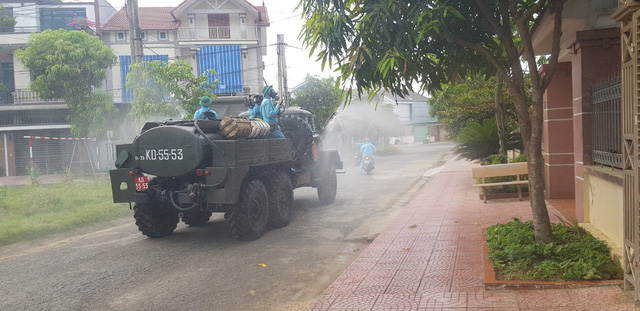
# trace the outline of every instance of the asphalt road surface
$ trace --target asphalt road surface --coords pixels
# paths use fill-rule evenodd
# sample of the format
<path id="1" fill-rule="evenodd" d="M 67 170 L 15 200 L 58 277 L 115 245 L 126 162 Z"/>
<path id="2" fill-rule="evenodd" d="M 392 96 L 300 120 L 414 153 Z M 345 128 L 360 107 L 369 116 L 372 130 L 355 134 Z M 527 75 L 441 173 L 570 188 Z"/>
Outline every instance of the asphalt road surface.
<path id="1" fill-rule="evenodd" d="M 262 238 L 251 242 L 237 241 L 230 236 L 228 223 L 217 213 L 205 227 L 188 227 L 181 223 L 172 236 L 159 239 L 150 239 L 140 234 L 130 217 L 34 241 L 20 243 L 0 248 L 0 310 L 294 310 L 307 310 L 327 286 L 358 256 L 428 178 L 422 175 L 451 157 L 451 144 L 444 143 L 402 145 L 400 154 L 376 157 L 376 168 L 371 175 L 360 175 L 349 154 L 342 155 L 347 173 L 338 175 L 338 193 L 335 203 L 325 206 L 319 204 L 315 189 L 303 188 L 295 190 L 295 213 L 291 224 L 284 228 L 267 231 Z"/>

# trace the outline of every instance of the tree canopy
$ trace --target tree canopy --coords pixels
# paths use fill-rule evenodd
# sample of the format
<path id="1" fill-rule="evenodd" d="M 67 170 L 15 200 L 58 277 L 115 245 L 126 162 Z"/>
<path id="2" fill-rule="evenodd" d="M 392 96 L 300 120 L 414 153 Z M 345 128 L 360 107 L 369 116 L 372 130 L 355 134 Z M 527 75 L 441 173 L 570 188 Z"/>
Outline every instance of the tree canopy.
<path id="1" fill-rule="evenodd" d="M 336 86 L 335 79 L 331 77 L 329 78 L 320 78 L 316 76 L 307 75 L 302 86 L 295 91 L 294 96 L 291 100 L 292 105 L 298 106 L 311 112 L 314 116 L 314 121 L 316 130 L 321 131 L 331 116 L 335 113 L 339 106 L 340 90 Z"/>
<path id="2" fill-rule="evenodd" d="M 40 33 L 31 34 L 24 50 L 16 50 L 16 55 L 29 71 L 34 79 L 29 86 L 41 99 L 63 99 L 72 113 L 69 119 L 72 126 L 71 131 L 75 136 L 105 136 L 106 113 L 116 110 L 112 101 L 108 95 L 96 91 L 101 85 L 106 76 L 106 70 L 116 63 L 116 57 L 111 49 L 106 46 L 98 37 L 89 35 L 82 31 L 69 31 L 61 29 L 58 30 L 46 30 Z"/>
<path id="3" fill-rule="evenodd" d="M 451 138 L 456 138 L 460 133 L 462 128 L 471 122 L 476 122 L 482 124 L 486 120 L 491 119 L 495 119 L 495 94 L 496 84 L 495 77 L 486 78 L 480 75 L 473 75 L 467 77 L 463 80 L 452 83 L 442 84 L 440 90 L 433 90 L 432 97 L 429 102 L 431 108 L 430 113 L 433 116 L 437 116 L 440 123 L 442 123 L 445 129 Z M 507 113 L 506 118 L 507 128 L 515 128 L 517 121 L 513 100 L 507 93 L 503 102 Z"/>
<path id="4" fill-rule="evenodd" d="M 530 200 L 533 214 L 536 240 L 550 243 L 552 239 L 549 217 L 544 199 L 544 171 L 542 155 L 542 130 L 543 112 L 542 97 L 553 76 L 558 61 L 564 0 L 409 0 L 405 1 L 387 0 L 301 0 L 299 6 L 306 21 L 300 36 L 324 65 L 336 63 L 349 98 L 351 89 L 356 89 L 359 94 L 364 92 L 375 93 L 381 89 L 397 94 L 407 94 L 413 83 L 419 84 L 424 89 L 438 89 L 443 84 L 471 72 L 495 73 L 507 86 L 513 98 L 528 163 Z M 548 14 L 553 25 L 550 56 L 544 76 L 538 69 L 532 39 L 533 34 Z M 531 91 L 529 94 L 525 76 L 529 73 L 531 80 Z"/>
<path id="5" fill-rule="evenodd" d="M 210 83 L 206 74 L 196 76 L 193 72 L 193 67 L 188 63 L 182 60 L 177 60 L 172 63 L 157 60 L 131 64 L 131 71 L 127 76 L 126 87 L 133 90 L 134 98 L 131 112 L 137 119 L 152 118 L 169 118 L 181 116 L 191 118 L 196 110 L 200 108 L 199 103 L 202 96 L 209 96 L 213 101 L 217 97 L 213 93 L 216 87 L 216 81 Z"/>

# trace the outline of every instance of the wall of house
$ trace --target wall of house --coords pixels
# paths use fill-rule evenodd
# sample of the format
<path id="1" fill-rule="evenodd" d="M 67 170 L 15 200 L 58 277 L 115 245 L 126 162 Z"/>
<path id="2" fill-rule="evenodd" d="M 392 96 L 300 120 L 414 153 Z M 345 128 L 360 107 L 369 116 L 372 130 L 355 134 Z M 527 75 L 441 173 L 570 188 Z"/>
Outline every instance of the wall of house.
<path id="1" fill-rule="evenodd" d="M 623 200 L 622 171 L 609 168 L 591 166 L 585 170 L 584 181 L 584 198 L 585 220 L 587 220 L 619 248 L 623 248 L 624 239 L 623 232 Z"/>
<path id="2" fill-rule="evenodd" d="M 122 102 L 122 88 L 123 90 L 121 71 L 119 61 L 115 66 L 112 67 L 111 74 L 111 82 L 110 87 L 113 91 L 113 98 L 115 102 Z M 144 55 L 168 55 L 170 61 L 175 60 L 179 55 L 179 50 L 169 45 L 169 43 L 161 45 L 162 47 L 155 46 L 154 44 L 147 44 L 145 40 L 145 44 L 149 46 L 152 49 L 145 48 L 143 51 Z M 125 43 L 111 44 L 110 45 L 116 56 L 127 56 L 131 55 L 129 42 Z M 114 32 L 111 32 L 109 36 L 113 40 L 115 40 Z"/>

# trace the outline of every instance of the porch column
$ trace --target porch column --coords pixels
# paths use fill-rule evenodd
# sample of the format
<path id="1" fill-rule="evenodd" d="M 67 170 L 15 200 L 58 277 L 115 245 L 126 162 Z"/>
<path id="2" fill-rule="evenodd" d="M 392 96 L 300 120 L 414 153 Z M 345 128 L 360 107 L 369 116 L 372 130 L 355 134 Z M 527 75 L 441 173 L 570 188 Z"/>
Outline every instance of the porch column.
<path id="1" fill-rule="evenodd" d="M 589 217 L 585 214 L 584 203 L 584 166 L 593 164 L 592 157 L 592 130 L 591 113 L 592 109 L 591 88 L 596 82 L 620 72 L 620 30 L 616 28 L 603 29 L 576 32 L 576 42 L 569 47 L 569 53 L 574 54 L 572 61 L 573 114 L 573 129 L 575 188 L 576 216 L 580 222 L 584 222 Z"/>
<path id="2" fill-rule="evenodd" d="M 564 62 L 557 65 L 552 81 L 544 94 L 544 122 L 543 126 L 544 138 L 544 149 L 543 154 L 545 162 L 545 194 L 547 199 L 573 199 L 575 194 L 573 130 L 572 79 L 572 62 Z M 543 66 L 543 71 L 547 70 L 547 66 Z"/>

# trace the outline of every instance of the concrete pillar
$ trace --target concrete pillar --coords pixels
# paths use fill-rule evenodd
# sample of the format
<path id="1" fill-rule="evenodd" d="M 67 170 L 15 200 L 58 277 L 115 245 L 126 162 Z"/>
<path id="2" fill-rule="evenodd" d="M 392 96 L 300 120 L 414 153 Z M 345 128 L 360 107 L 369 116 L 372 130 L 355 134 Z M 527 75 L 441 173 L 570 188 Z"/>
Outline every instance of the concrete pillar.
<path id="1" fill-rule="evenodd" d="M 573 199 L 575 194 L 573 130 L 572 79 L 572 64 L 568 62 L 558 63 L 551 83 L 544 94 L 544 122 L 543 126 L 544 138 L 545 182 L 546 189 L 545 194 L 547 199 Z M 543 71 L 547 70 L 547 66 L 543 66 Z"/>
<path id="2" fill-rule="evenodd" d="M 576 42 L 569 47 L 570 53 L 573 54 L 572 63 L 573 115 L 573 129 L 574 159 L 576 215 L 579 221 L 584 222 L 586 218 L 584 204 L 584 166 L 593 164 L 592 159 L 592 147 L 591 88 L 596 82 L 620 72 L 620 30 L 616 28 L 582 31 L 576 32 Z"/>

